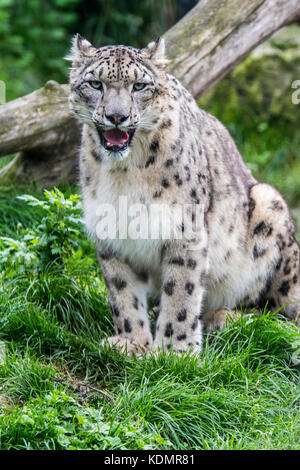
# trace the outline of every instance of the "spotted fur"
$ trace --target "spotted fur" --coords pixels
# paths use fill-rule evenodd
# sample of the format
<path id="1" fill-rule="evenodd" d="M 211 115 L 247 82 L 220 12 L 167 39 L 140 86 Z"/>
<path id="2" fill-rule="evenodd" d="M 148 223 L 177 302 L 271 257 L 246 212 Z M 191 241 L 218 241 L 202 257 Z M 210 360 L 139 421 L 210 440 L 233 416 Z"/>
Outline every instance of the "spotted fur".
<path id="1" fill-rule="evenodd" d="M 83 122 L 82 143 L 80 153 L 80 171 L 85 221 L 88 231 L 94 238 L 102 270 L 108 289 L 118 343 L 119 337 L 144 347 L 162 347 L 182 351 L 191 348 L 197 352 L 201 347 L 203 325 L 206 330 L 224 323 L 224 309 L 259 306 L 263 308 L 267 302 L 272 311 L 284 306 L 282 312 L 292 320 L 300 309 L 299 247 L 295 239 L 295 229 L 285 201 L 276 189 L 269 185 L 258 183 L 244 163 L 229 133 L 217 119 L 200 109 L 190 94 L 177 79 L 165 71 L 164 43 L 160 40 L 140 50 L 123 46 L 109 46 L 96 49 L 87 41 L 77 36 L 74 40 L 71 55 L 73 61 L 70 76 L 71 93 L 70 97 L 71 109 Z M 126 196 L 128 204 L 142 203 L 147 207 L 154 203 L 161 203 L 167 208 L 164 216 L 166 221 L 176 220 L 176 227 L 169 238 L 159 237 L 155 239 L 126 237 L 100 240 L 96 233 L 100 217 L 97 212 L 99 205 L 110 204 L 118 213 L 120 196 Z M 111 151 L 103 147 L 100 132 L 111 127 L 108 117 L 113 114 L 123 118 L 119 128 L 125 132 L 134 132 L 131 142 L 125 149 Z M 159 312 L 154 339 L 150 329 L 146 299 L 150 294 L 159 304 Z M 156 221 L 145 214 L 142 225 L 154 226 Z M 183 220 L 181 210 L 184 205 L 189 207 L 188 217 Z M 147 84 L 142 90 L 134 91 L 135 83 Z M 193 227 L 193 238 L 188 237 Z M 97 83 L 98 90 L 90 84 Z"/>

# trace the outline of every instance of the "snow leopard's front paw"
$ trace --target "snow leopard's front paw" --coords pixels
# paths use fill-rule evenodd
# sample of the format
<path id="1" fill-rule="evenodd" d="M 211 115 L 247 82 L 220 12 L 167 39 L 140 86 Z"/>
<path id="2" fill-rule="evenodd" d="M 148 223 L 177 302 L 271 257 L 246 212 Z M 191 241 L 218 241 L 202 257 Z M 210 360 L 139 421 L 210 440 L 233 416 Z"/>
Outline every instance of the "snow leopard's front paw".
<path id="1" fill-rule="evenodd" d="M 187 337 L 187 335 L 183 334 L 178 336 L 181 338 L 177 342 L 175 337 L 173 341 L 166 341 L 159 339 L 155 340 L 152 348 L 152 352 L 158 353 L 164 350 L 167 351 L 171 351 L 180 355 L 187 352 L 197 354 L 201 351 L 201 339 L 202 341 L 201 335 L 191 337 Z M 184 335 L 187 338 L 183 338 Z"/>
<path id="2" fill-rule="evenodd" d="M 207 333 L 211 331 L 224 329 L 229 320 L 231 319 L 235 320 L 241 316 L 241 312 L 232 310 L 221 309 L 223 310 L 213 311 L 207 312 L 202 316 L 203 328 L 204 333 Z"/>
<path id="3" fill-rule="evenodd" d="M 135 356 L 140 357 L 144 355 L 147 350 L 147 347 L 141 345 L 132 340 L 117 335 L 108 338 L 102 341 L 101 345 L 109 345 L 107 346 L 118 348 L 122 353 L 127 354 L 131 356 Z"/>

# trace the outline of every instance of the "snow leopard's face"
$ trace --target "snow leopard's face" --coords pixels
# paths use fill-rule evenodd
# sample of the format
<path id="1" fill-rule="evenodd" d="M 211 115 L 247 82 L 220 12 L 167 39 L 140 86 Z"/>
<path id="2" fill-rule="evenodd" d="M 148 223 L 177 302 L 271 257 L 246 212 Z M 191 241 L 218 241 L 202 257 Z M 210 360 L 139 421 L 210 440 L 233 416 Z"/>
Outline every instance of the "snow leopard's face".
<path id="1" fill-rule="evenodd" d="M 90 127 L 101 148 L 102 159 L 123 159 L 128 156 L 135 133 L 143 133 L 152 129 L 160 114 L 160 110 L 156 104 L 157 97 L 165 92 L 164 85 L 164 74 L 162 70 L 163 63 L 164 45 L 162 40 L 150 44 L 144 49 L 140 50 L 123 46 L 108 46 L 96 49 L 86 40 L 77 35 L 74 39 L 71 58 L 73 63 L 70 76 L 71 92 L 70 100 L 71 108 L 76 115 Z"/>

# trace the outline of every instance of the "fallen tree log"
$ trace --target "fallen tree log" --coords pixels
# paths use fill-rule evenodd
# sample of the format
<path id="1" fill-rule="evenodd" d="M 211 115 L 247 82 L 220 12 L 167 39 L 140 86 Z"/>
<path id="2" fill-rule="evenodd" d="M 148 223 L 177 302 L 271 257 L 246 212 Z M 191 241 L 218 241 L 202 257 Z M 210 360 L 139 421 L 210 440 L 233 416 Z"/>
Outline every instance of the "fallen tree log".
<path id="1" fill-rule="evenodd" d="M 300 19 L 300 0 L 202 0 L 183 18 L 165 34 L 167 54 L 170 61 L 168 69 L 188 88 L 195 98 L 199 96 L 216 83 L 258 45 L 269 37 L 282 26 Z M 0 156 L 22 151 L 15 174 L 18 180 L 33 181 L 40 187 L 47 187 L 64 182 L 74 182 L 77 178 L 77 156 L 80 139 L 80 126 L 70 114 L 68 108 L 68 85 L 60 85 L 50 80 L 43 88 L 0 107 Z"/>
<path id="2" fill-rule="evenodd" d="M 164 35 L 167 45 L 168 57 L 171 61 L 169 69 L 182 82 L 195 98 L 199 97 L 239 63 L 257 46 L 268 38 L 276 31 L 285 25 L 300 19 L 300 0 L 202 0 L 181 20 Z"/>
<path id="3" fill-rule="evenodd" d="M 80 142 L 80 125 L 70 114 L 68 106 L 68 97 L 69 89 L 68 85 L 60 85 L 53 81 L 49 81 L 44 87 L 30 94 L 10 102 L 0 107 L 0 155 L 4 155 L 21 152 L 15 160 L 16 170 L 10 172 L 16 180 L 36 182 L 41 187 L 48 187 L 59 183 L 75 181 L 78 149 Z M 8 175 L 4 168 L 2 172 L 6 180 Z"/>

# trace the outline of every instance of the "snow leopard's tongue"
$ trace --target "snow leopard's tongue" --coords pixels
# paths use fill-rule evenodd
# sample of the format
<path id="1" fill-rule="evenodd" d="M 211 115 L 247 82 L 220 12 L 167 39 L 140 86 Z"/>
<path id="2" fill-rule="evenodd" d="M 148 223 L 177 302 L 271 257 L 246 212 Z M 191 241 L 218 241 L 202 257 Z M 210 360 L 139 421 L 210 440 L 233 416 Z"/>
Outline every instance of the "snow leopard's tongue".
<path id="1" fill-rule="evenodd" d="M 116 145 L 121 146 L 125 144 L 128 140 L 129 138 L 129 134 L 116 128 L 112 129 L 104 132 L 104 137 L 107 142 L 112 145 Z"/>

